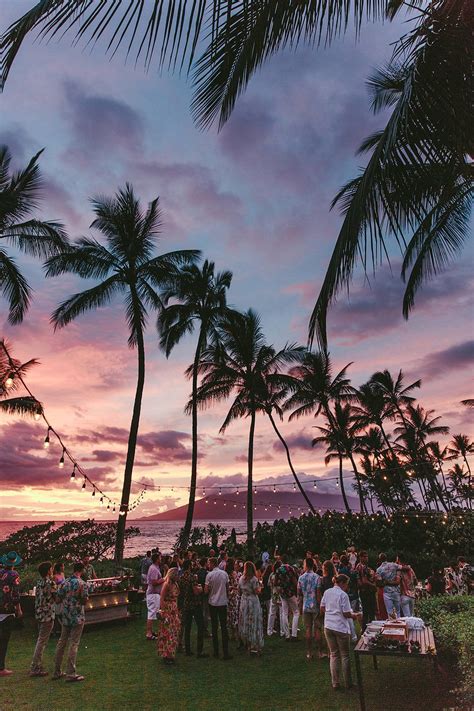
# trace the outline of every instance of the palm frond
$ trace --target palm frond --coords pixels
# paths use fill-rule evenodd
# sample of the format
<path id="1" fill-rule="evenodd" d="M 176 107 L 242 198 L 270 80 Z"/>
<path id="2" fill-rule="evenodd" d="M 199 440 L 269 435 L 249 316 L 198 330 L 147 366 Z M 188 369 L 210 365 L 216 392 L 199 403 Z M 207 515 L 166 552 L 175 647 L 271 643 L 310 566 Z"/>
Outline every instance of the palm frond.
<path id="1" fill-rule="evenodd" d="M 0 235 L 0 239 L 4 239 L 21 251 L 32 256 L 42 258 L 49 257 L 62 252 L 68 248 L 69 244 L 66 232 L 62 224 L 54 222 L 44 222 L 33 219 L 22 223 L 10 224 L 4 229 Z"/>
<path id="2" fill-rule="evenodd" d="M 42 412 L 42 405 L 34 397 L 28 396 L 23 397 L 19 397 L 4 399 L 0 399 L 0 411 L 10 415 L 30 415 L 32 416 L 37 415 Z"/>
<path id="3" fill-rule="evenodd" d="M 51 257 L 44 263 L 46 277 L 54 277 L 68 273 L 72 273 L 87 279 L 104 279 L 118 264 L 115 258 L 107 250 L 97 243 L 92 240 L 87 240 L 84 238 L 79 245 L 71 245 L 68 250 L 60 254 Z"/>
<path id="4" fill-rule="evenodd" d="M 9 305 L 8 322 L 13 325 L 21 323 L 28 308 L 31 298 L 31 289 L 26 280 L 18 269 L 13 259 L 9 258 L 5 251 L 0 248 L 0 288 Z"/>
<path id="5" fill-rule="evenodd" d="M 123 291 L 125 286 L 115 274 L 102 283 L 80 293 L 74 295 L 62 303 L 53 313 L 50 320 L 53 324 L 55 329 L 62 328 L 79 316 L 90 310 L 103 306 L 109 303 L 113 296 L 118 291 Z"/>

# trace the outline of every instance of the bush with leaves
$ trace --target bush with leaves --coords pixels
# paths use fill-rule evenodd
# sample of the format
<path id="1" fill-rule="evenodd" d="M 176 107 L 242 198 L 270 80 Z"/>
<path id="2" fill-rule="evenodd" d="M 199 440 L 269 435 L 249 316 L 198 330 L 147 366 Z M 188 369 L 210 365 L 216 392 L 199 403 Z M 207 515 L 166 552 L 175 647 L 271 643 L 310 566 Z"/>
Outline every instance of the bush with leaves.
<path id="1" fill-rule="evenodd" d="M 25 562 L 34 563 L 49 559 L 53 561 L 72 561 L 87 555 L 94 560 L 99 560 L 105 558 L 115 545 L 116 524 L 96 522 L 92 518 L 84 521 L 69 521 L 58 526 L 53 522 L 24 527 L 9 536 L 0 543 L 0 550 L 4 553 L 14 549 L 22 557 Z M 125 533 L 125 540 L 140 535 L 140 530 L 136 527 L 128 527 Z"/>
<path id="2" fill-rule="evenodd" d="M 282 519 L 269 523 L 257 524 L 255 532 L 256 550 L 273 552 L 276 546 L 293 559 L 302 558 L 308 549 L 328 558 L 333 551 L 341 551 L 353 544 L 358 550 L 365 549 L 372 553 L 370 563 L 375 563 L 374 556 L 383 551 L 393 556 L 399 553 L 405 555 L 420 578 L 429 575 L 433 565 L 447 565 L 459 555 L 469 558 L 474 554 L 474 516 L 472 512 L 466 511 L 443 516 L 413 515 L 395 515 L 388 519 L 381 515 L 365 515 L 328 512 L 321 515 L 305 515 L 287 520 Z"/>
<path id="3" fill-rule="evenodd" d="M 416 612 L 427 623 L 432 627 L 441 661 L 450 666 L 457 667 L 458 684 L 454 691 L 459 703 L 468 708 L 472 707 L 474 703 L 474 596 L 442 596 L 421 600 L 417 604 Z"/>

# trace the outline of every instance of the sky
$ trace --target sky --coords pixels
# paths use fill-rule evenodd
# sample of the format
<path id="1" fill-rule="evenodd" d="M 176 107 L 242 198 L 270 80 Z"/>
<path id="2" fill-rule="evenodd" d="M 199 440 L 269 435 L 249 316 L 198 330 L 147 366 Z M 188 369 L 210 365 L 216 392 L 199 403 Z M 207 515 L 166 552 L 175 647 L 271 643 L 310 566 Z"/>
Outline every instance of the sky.
<path id="1" fill-rule="evenodd" d="M 9 145 L 15 168 L 24 166 L 32 155 L 44 147 L 40 162 L 44 183 L 39 217 L 63 222 L 72 239 L 90 233 L 92 195 L 110 195 L 130 181 L 144 204 L 159 195 L 164 222 L 158 250 L 198 248 L 221 269 L 234 272 L 228 302 L 236 308 L 258 310 L 268 342 L 280 348 L 286 342 L 306 343 L 308 322 L 342 219 L 330 206 L 335 193 L 364 164 L 364 157 L 355 155 L 361 141 L 384 123 L 384 116 L 373 116 L 365 83 L 372 69 L 390 59 L 390 44 L 408 28 L 401 22 L 365 26 L 357 43 L 351 33 L 328 49 L 287 51 L 271 59 L 253 79 L 224 129 L 198 130 L 190 116 L 191 85 L 185 76 L 141 70 L 119 56 L 110 61 L 99 46 L 92 53 L 66 40 L 47 44 L 28 40 L 20 52 L 1 98 L 0 142 Z M 76 320 L 65 329 L 54 332 L 48 318 L 60 301 L 90 285 L 71 275 L 45 280 L 39 262 L 23 255 L 14 255 L 34 288 L 34 302 L 21 326 L 7 325 L 5 301 L 0 301 L 1 332 L 20 361 L 36 358 L 41 363 L 28 374 L 28 386 L 44 406 L 46 415 L 88 475 L 112 498 L 119 500 L 136 380 L 136 353 L 127 347 L 127 330 L 120 300 Z M 402 367 L 408 383 L 421 377 L 420 403 L 438 414 L 454 433 L 474 434 L 473 418 L 458 402 L 472 395 L 474 349 L 473 318 L 473 242 L 452 265 L 418 294 L 414 314 L 405 322 L 401 313 L 400 256 L 395 252 L 368 280 L 357 270 L 349 294 L 341 294 L 329 317 L 329 348 L 336 372 L 350 361 L 349 375 L 358 386 L 376 370 L 388 368 L 394 375 Z M 144 480 L 162 489 L 148 492 L 134 514 L 146 516 L 185 503 L 190 470 L 190 419 L 183 410 L 191 388 L 183 373 L 193 358 L 196 337 L 188 336 L 167 359 L 159 350 L 154 317 L 150 318 L 146 336 L 147 371 L 133 488 L 136 497 Z M 108 517 L 98 501 L 69 481 L 69 470 L 57 468 L 62 449 L 53 441 L 48 451 L 43 450 L 44 425 L 27 419 L 3 416 L 0 420 L 0 519 Z M 218 433 L 227 409 L 225 403 L 201 413 L 198 486 L 245 485 L 248 420 L 232 424 L 223 436 Z M 281 424 L 302 479 L 329 478 L 335 470 L 324 465 L 324 451 L 310 447 L 318 422 L 311 417 Z M 259 418 L 256 431 L 255 477 L 258 482 L 290 481 L 285 457 L 266 420 Z M 0 30 L 32 6 L 32 0 L 1 0 Z M 320 482 L 321 492 L 336 492 L 334 481 Z"/>

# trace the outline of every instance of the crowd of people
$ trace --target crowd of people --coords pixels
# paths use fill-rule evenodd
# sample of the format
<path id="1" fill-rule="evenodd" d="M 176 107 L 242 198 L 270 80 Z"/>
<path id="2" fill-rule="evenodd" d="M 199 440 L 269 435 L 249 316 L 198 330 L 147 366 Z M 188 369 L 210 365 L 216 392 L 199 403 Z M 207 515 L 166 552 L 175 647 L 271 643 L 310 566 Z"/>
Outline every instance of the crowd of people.
<path id="1" fill-rule="evenodd" d="M 370 566 L 367 552 L 350 547 L 341 554 L 336 553 L 322 562 L 317 554 L 307 550 L 305 559 L 296 565 L 290 563 L 287 556 L 275 550 L 272 558 L 266 551 L 257 562 L 230 557 L 224 548 L 201 558 L 191 550 L 164 556 L 158 550 L 148 551 L 139 566 L 147 607 L 146 640 L 157 640 L 158 653 L 166 665 L 174 665 L 178 650 L 189 656 L 194 654 L 191 643 L 192 627 L 196 627 L 196 656 L 202 660 L 210 656 L 205 650 L 205 638 L 211 638 L 213 657 L 231 660 L 230 641 L 251 655 L 262 655 L 265 636 L 278 635 L 289 643 L 298 642 L 300 618 L 303 622 L 307 660 L 329 658 L 333 689 L 351 686 L 350 645 L 357 640 L 356 621 L 363 632 L 370 621 L 392 617 L 409 617 L 414 615 L 415 599 L 420 587 L 415 573 L 407 560 L 401 554 L 391 561 L 381 552 L 376 565 Z M 60 635 L 56 646 L 52 679 L 78 683 L 85 678 L 76 671 L 76 661 L 85 620 L 85 607 L 90 591 L 89 582 L 97 577 L 90 560 L 87 556 L 73 565 L 73 573 L 66 578 L 63 563 L 42 562 L 38 568 L 39 578 L 35 590 L 35 611 L 38 633 L 30 668 L 30 677 L 46 677 L 48 673 L 43 664 L 44 651 L 55 625 L 60 622 Z M 11 552 L 0 557 L 0 677 L 10 676 L 13 672 L 6 668 L 6 654 L 15 619 L 22 617 L 20 598 L 20 578 L 16 568 L 22 561 L 17 553 Z M 462 557 L 446 569 L 435 569 L 423 588 L 424 595 L 464 594 L 472 591 L 472 569 Z"/>

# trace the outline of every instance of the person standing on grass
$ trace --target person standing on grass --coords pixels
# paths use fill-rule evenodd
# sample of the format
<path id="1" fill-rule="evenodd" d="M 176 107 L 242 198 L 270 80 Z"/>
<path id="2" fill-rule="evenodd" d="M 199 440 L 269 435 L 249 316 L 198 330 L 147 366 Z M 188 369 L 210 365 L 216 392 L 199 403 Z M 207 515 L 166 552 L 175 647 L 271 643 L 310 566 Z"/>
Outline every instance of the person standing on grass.
<path id="1" fill-rule="evenodd" d="M 23 615 L 20 600 L 20 578 L 18 572 L 13 569 L 22 563 L 21 557 L 16 552 L 12 551 L 0 557 L 0 614 L 2 618 L 0 621 L 0 677 L 12 676 L 13 672 L 5 667 L 6 654 L 12 630 L 13 630 L 15 618 L 20 619 Z"/>
<path id="2" fill-rule="evenodd" d="M 170 568 L 167 573 L 161 592 L 161 604 L 162 622 L 160 625 L 158 637 L 158 652 L 165 664 L 174 664 L 179 641 L 181 626 L 181 621 L 177 603 L 179 593 L 178 576 L 178 568 Z"/>
<path id="3" fill-rule="evenodd" d="M 379 583 L 383 588 L 383 599 L 386 611 L 389 616 L 395 612 L 398 618 L 401 614 L 400 591 L 400 583 L 402 566 L 394 562 L 388 562 L 386 554 L 382 553 L 379 556 L 380 564 L 376 571 L 377 579 Z"/>
<path id="4" fill-rule="evenodd" d="M 356 568 L 358 579 L 359 596 L 361 601 L 363 617 L 362 618 L 362 631 L 365 631 L 368 624 L 376 619 L 376 602 L 377 588 L 375 582 L 375 571 L 368 566 L 368 553 L 365 551 L 360 551 L 359 558 L 359 562 Z"/>
<path id="5" fill-rule="evenodd" d="M 205 591 L 208 595 L 208 599 L 211 624 L 214 655 L 215 659 L 219 657 L 219 650 L 218 627 L 220 625 L 221 630 L 223 653 L 223 659 L 226 660 L 233 658 L 229 655 L 228 642 L 227 615 L 229 578 L 225 571 L 218 568 L 216 558 L 209 559 L 209 566 L 210 572 L 207 574 L 205 584 Z"/>
<path id="6" fill-rule="evenodd" d="M 288 564 L 288 559 L 286 555 L 282 555 L 282 565 L 277 569 L 276 578 L 276 585 L 278 586 L 282 603 L 281 617 L 282 629 L 288 641 L 297 641 L 299 614 L 297 595 L 297 587 L 298 577 L 294 568 Z M 289 617 L 290 611 L 293 616 L 291 630 L 290 636 Z"/>
<path id="7" fill-rule="evenodd" d="M 192 656 L 191 645 L 191 631 L 193 619 L 195 620 L 197 628 L 197 654 L 198 658 L 204 658 L 209 655 L 203 653 L 204 631 L 204 627 L 202 607 L 202 600 L 201 600 L 203 589 L 198 581 L 197 574 L 193 570 L 192 559 L 186 559 L 183 563 L 182 570 L 182 574 L 179 580 L 179 586 L 182 597 L 182 628 L 184 628 L 185 650 L 187 656 Z"/>
<path id="8" fill-rule="evenodd" d="M 398 555 L 396 562 L 401 566 L 400 577 L 400 602 L 402 615 L 405 617 L 409 617 L 414 615 L 416 587 L 418 581 L 414 571 L 413 570 L 410 565 L 406 564 L 403 555 Z"/>
<path id="9" fill-rule="evenodd" d="M 61 636 L 57 644 L 55 658 L 55 668 L 53 679 L 58 679 L 65 676 L 67 682 L 79 682 L 84 680 L 84 676 L 76 674 L 76 660 L 85 620 L 85 611 L 84 606 L 88 599 L 88 592 L 86 582 L 81 578 L 84 570 L 84 563 L 78 562 L 73 565 L 73 574 L 67 578 L 57 591 L 57 598 L 63 603 L 62 614 L 62 627 Z M 69 644 L 69 648 L 67 660 L 66 673 L 62 673 L 62 660 Z"/>
<path id="10" fill-rule="evenodd" d="M 351 634 L 349 620 L 354 620 L 361 617 L 361 613 L 353 612 L 347 592 L 349 581 L 347 575 L 339 574 L 334 579 L 334 586 L 326 591 L 322 598 L 320 606 L 321 613 L 324 617 L 325 636 L 327 641 L 330 653 L 330 667 L 332 686 L 334 690 L 340 688 L 341 668 L 345 687 L 351 689 L 352 681 L 350 663 L 350 642 Z"/>
<path id="11" fill-rule="evenodd" d="M 153 640 L 157 638 L 156 634 L 153 630 L 153 621 L 156 620 L 160 609 L 160 595 L 163 585 L 165 579 L 162 574 L 160 567 L 161 556 L 159 552 L 152 554 L 152 563 L 148 569 L 147 578 L 147 588 L 146 595 L 147 613 L 146 640 Z"/>
<path id="12" fill-rule="evenodd" d="M 41 577 L 36 583 L 35 600 L 35 616 L 38 626 L 38 634 L 36 646 L 31 664 L 30 677 L 43 677 L 48 675 L 48 672 L 43 669 L 43 654 L 54 626 L 56 610 L 56 597 L 57 587 L 53 577 L 52 563 L 49 561 L 41 563 L 38 567 L 38 571 Z"/>
<path id="13" fill-rule="evenodd" d="M 320 591 L 320 576 L 314 572 L 314 562 L 312 557 L 307 557 L 304 563 L 304 573 L 298 578 L 298 602 L 300 615 L 303 615 L 305 627 L 306 646 L 307 650 L 306 657 L 309 660 L 313 658 L 312 649 L 313 634 L 315 640 L 319 658 L 323 657 L 321 646 L 321 627 L 319 615 Z"/>
<path id="14" fill-rule="evenodd" d="M 261 654 L 264 645 L 263 630 L 263 620 L 262 609 L 259 597 L 260 587 L 259 581 L 257 577 L 255 565 L 251 561 L 247 561 L 244 566 L 244 571 L 239 581 L 239 588 L 241 597 L 240 601 L 239 620 L 238 630 L 240 640 L 249 653 Z"/>
<path id="15" fill-rule="evenodd" d="M 95 570 L 88 555 L 82 557 L 82 562 L 84 566 L 82 577 L 83 581 L 95 580 L 97 577 Z"/>
<path id="16" fill-rule="evenodd" d="M 142 585 L 147 585 L 147 577 L 148 571 L 152 563 L 151 551 L 147 551 L 145 557 L 141 560 L 140 565 L 140 573 L 141 581 Z"/>
<path id="17" fill-rule="evenodd" d="M 203 592 L 201 596 L 203 617 L 204 637 L 209 637 L 209 625 L 210 617 L 209 613 L 208 596 L 204 591 L 206 578 L 208 571 L 207 566 L 208 562 L 206 557 L 202 557 L 199 561 L 199 566 L 197 572 L 198 583 L 201 585 Z"/>
<path id="18" fill-rule="evenodd" d="M 277 618 L 281 637 L 285 636 L 282 625 L 281 618 L 281 601 L 280 592 L 276 582 L 276 573 L 281 564 L 280 562 L 275 562 L 272 568 L 272 572 L 268 580 L 268 584 L 271 593 L 267 627 L 267 635 L 272 636 L 274 632 L 275 622 Z"/>

